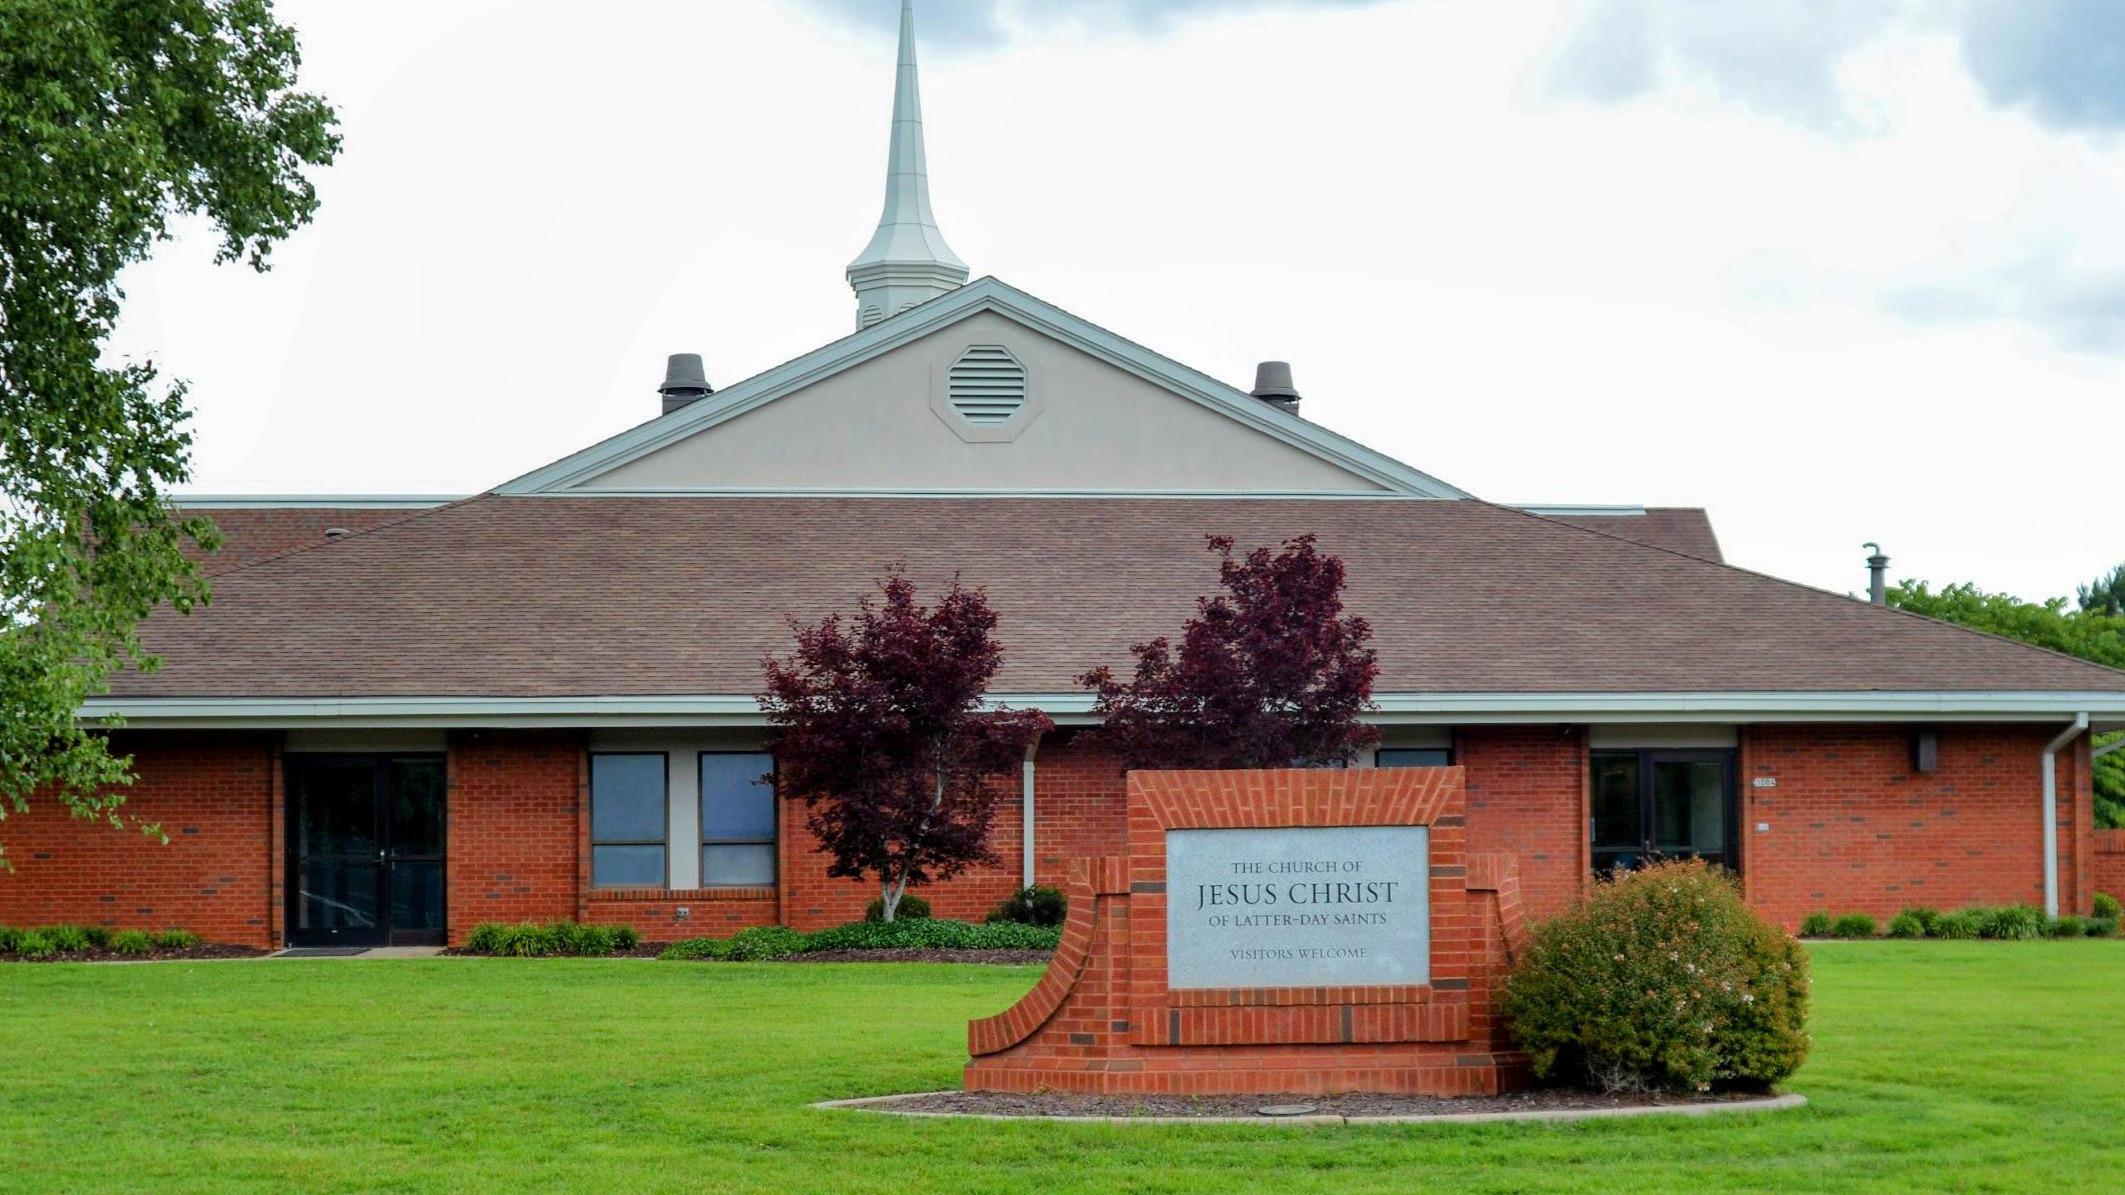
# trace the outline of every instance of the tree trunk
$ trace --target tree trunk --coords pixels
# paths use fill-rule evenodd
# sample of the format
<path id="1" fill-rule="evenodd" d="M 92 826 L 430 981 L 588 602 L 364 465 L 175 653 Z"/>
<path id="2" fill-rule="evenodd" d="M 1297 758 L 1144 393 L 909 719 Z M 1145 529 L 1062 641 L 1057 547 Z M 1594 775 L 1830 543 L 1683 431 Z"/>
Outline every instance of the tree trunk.
<path id="1" fill-rule="evenodd" d="M 885 923 L 895 922 L 898 908 L 905 894 L 907 883 L 907 877 L 904 873 L 899 880 L 895 881 L 881 877 L 881 920 Z"/>

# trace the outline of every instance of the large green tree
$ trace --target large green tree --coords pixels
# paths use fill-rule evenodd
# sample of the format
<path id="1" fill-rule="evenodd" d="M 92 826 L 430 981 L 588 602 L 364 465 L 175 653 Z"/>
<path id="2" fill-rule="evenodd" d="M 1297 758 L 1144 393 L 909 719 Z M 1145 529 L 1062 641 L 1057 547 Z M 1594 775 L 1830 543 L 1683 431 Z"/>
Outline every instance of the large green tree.
<path id="1" fill-rule="evenodd" d="M 1926 583 L 1907 581 L 1888 590 L 1889 604 L 1912 612 L 1977 629 L 2116 668 L 2125 668 L 2125 617 L 2105 612 L 2098 606 L 2072 610 L 2063 597 L 2036 604 L 2003 594 L 1987 593 L 1968 583 L 1948 585 L 1935 593 Z M 2119 751 L 2096 761 L 2094 781 L 2097 825 L 2110 828 L 2125 827 L 2125 751 Z M 2108 735 L 2098 742 L 2113 741 L 2118 735 Z"/>
<path id="2" fill-rule="evenodd" d="M 2081 610 L 2117 617 L 2125 617 L 2125 565 L 2120 565 L 2092 583 L 2079 587 L 2076 593 Z"/>
<path id="3" fill-rule="evenodd" d="M 269 0 L 0 0 L 0 819 L 45 792 L 84 816 L 117 822 L 131 760 L 109 752 L 104 736 L 78 724 L 77 710 L 122 668 L 154 666 L 135 628 L 159 604 L 187 610 L 207 597 L 205 582 L 186 549 L 214 546 L 211 523 L 174 517 L 169 491 L 190 475 L 183 383 L 161 383 L 152 361 L 108 361 L 104 348 L 122 307 L 121 273 L 171 235 L 173 222 L 198 216 L 219 235 L 218 260 L 264 269 L 270 247 L 309 219 L 318 203 L 303 170 L 330 162 L 339 148 L 333 112 L 320 98 L 295 90 L 299 55 L 295 33 L 275 19 Z"/>

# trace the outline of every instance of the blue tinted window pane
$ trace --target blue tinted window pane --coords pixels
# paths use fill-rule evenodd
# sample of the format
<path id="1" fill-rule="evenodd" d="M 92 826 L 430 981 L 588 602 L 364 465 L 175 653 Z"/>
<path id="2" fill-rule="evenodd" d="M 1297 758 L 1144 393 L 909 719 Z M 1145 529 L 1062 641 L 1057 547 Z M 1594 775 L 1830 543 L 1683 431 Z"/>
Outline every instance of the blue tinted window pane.
<path id="1" fill-rule="evenodd" d="M 1382 768 L 1444 767 L 1451 765 L 1451 753 L 1449 749 L 1439 748 L 1417 749 L 1379 749 L 1376 754 L 1376 766 Z"/>
<path id="2" fill-rule="evenodd" d="M 635 754 L 627 755 L 597 755 L 592 757 L 592 836 L 594 841 L 634 840 L 663 841 L 666 837 L 665 758 L 660 754 Z"/>
<path id="3" fill-rule="evenodd" d="M 774 791 L 769 776 L 774 765 L 770 754 L 726 754 L 704 753 L 700 757 L 701 828 L 703 840 L 747 839 L 769 841 L 776 837 L 776 812 Z"/>
<path id="4" fill-rule="evenodd" d="M 638 887 L 661 888 L 665 882 L 665 848 L 661 846 L 594 846 L 592 851 L 593 885 L 597 887 Z"/>
<path id="5" fill-rule="evenodd" d="M 702 851 L 703 886 L 748 886 L 769 887 L 775 884 L 775 846 L 766 844 L 756 845 L 706 845 Z"/>

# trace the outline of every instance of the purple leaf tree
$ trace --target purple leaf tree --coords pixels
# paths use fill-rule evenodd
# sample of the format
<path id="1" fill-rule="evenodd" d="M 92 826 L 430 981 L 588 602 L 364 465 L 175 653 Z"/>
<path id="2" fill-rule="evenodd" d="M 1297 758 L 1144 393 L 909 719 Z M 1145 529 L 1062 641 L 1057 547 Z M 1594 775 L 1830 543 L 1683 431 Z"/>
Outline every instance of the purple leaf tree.
<path id="1" fill-rule="evenodd" d="M 895 568 L 879 582 L 880 597 L 864 596 L 853 619 L 835 613 L 812 627 L 791 619 L 796 647 L 788 659 L 766 658 L 763 704 L 782 793 L 806 802 L 808 826 L 832 858 L 829 875 L 877 882 L 885 921 L 893 921 L 907 888 L 950 878 L 974 865 L 995 861 L 987 843 L 996 808 L 996 782 L 1019 769 L 1027 746 L 1053 725 L 1040 711 L 984 710 L 981 700 L 1004 655 L 994 635 L 997 620 L 981 589 L 963 589 L 956 578 L 934 607 L 919 606 L 914 584 Z"/>
<path id="2" fill-rule="evenodd" d="M 1371 688 L 1379 668 L 1366 621 L 1343 613 L 1344 566 L 1338 558 L 1318 552 L 1313 535 L 1287 540 L 1278 551 L 1260 547 L 1238 558 L 1230 537 L 1208 537 L 1208 548 L 1220 556 L 1220 594 L 1198 598 L 1196 616 L 1187 622 L 1177 651 L 1165 637 L 1134 645 L 1135 674 L 1124 684 L 1104 666 L 1079 678 L 1096 696 L 1095 712 L 1103 721 L 1095 737 L 1131 768 L 1260 768 L 1346 765 L 1379 737 L 1358 715 L 1371 707 Z"/>

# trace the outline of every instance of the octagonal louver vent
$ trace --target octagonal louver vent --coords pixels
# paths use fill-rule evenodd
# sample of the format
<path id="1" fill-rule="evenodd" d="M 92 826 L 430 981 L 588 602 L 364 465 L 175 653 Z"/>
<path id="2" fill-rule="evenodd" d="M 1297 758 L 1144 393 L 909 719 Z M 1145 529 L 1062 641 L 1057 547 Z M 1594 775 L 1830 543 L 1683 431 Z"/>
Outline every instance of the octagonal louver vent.
<path id="1" fill-rule="evenodd" d="M 995 426 L 1006 422 L 1025 404 L 1027 396 L 1027 374 L 1024 366 L 1001 346 L 977 345 L 968 348 L 953 364 L 949 378 L 949 401 L 954 410 L 969 423 L 978 426 Z"/>

